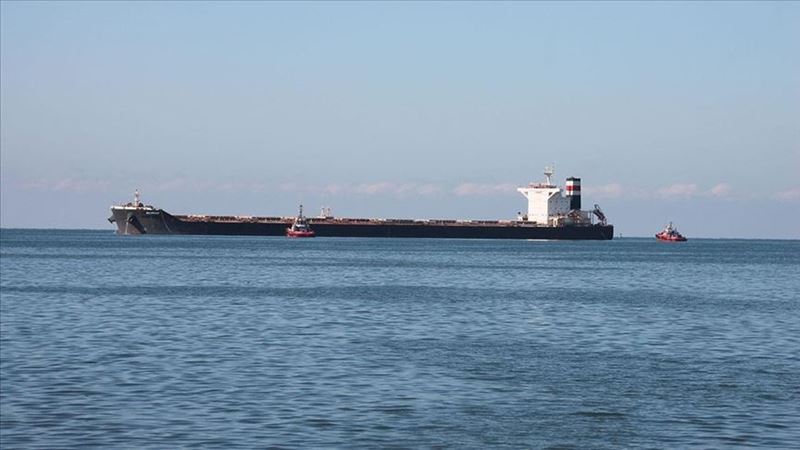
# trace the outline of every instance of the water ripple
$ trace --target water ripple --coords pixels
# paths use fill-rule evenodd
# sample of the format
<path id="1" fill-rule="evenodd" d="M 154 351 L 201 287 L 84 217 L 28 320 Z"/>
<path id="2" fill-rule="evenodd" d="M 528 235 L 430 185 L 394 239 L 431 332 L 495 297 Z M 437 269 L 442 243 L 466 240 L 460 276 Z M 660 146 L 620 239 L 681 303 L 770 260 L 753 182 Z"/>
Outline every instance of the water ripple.
<path id="1" fill-rule="evenodd" d="M 440 448 L 793 447 L 800 439 L 800 244 L 790 241 L 693 241 L 684 246 L 665 246 L 646 240 L 622 240 L 603 243 L 329 239 L 302 242 L 268 238 L 160 237 L 125 239 L 107 233 L 4 230 L 0 236 L 0 439 L 7 448 L 135 447 L 140 448 L 208 447 L 249 448 L 435 447 Z"/>

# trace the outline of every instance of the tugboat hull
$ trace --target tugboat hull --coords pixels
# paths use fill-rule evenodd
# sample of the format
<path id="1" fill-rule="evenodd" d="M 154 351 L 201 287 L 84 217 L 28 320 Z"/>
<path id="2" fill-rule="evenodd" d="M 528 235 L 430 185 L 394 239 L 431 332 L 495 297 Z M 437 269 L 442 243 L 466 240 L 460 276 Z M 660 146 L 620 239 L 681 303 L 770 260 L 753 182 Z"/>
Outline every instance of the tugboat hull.
<path id="1" fill-rule="evenodd" d="M 665 237 L 658 234 L 655 235 L 655 236 L 657 240 L 664 242 L 684 242 L 688 240 L 684 237 Z"/>

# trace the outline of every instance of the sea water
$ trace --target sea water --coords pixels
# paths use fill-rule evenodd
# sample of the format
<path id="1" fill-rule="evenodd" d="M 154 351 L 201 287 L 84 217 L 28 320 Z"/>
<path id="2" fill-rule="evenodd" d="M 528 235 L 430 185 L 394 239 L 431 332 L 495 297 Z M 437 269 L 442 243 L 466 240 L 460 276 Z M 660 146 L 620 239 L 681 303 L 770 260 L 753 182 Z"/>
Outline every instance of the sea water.
<path id="1" fill-rule="evenodd" d="M 109 231 L 4 230 L 0 232 L 0 440 L 3 448 L 179 448 L 193 446 L 210 448 L 384 448 L 696 447 L 745 446 L 776 448 L 797 446 L 800 441 L 800 241 L 692 239 L 684 244 L 659 243 L 652 239 L 619 239 L 608 242 L 567 242 L 460 240 L 174 236 L 120 237 Z"/>

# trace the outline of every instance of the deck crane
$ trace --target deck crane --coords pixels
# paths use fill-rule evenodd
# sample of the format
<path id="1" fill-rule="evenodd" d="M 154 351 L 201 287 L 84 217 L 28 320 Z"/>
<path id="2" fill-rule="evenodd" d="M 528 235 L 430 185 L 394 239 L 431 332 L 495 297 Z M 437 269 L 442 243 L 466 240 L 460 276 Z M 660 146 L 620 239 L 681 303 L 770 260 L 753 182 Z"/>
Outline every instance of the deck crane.
<path id="1" fill-rule="evenodd" d="M 605 215 L 600 208 L 598 204 L 595 204 L 592 213 L 596 216 L 598 220 L 601 225 L 607 225 L 607 219 Z"/>

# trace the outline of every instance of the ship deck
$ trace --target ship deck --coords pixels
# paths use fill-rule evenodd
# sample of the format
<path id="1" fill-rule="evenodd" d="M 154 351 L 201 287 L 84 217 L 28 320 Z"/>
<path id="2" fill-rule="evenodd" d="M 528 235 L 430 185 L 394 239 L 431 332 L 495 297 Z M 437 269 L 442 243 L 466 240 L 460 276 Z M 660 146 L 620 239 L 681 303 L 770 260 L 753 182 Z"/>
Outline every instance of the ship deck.
<path id="1" fill-rule="evenodd" d="M 484 227 L 488 226 L 501 227 L 531 227 L 535 228 L 552 227 L 545 224 L 540 224 L 524 221 L 502 220 L 474 220 L 452 219 L 405 219 L 355 218 L 307 217 L 308 222 L 312 225 L 317 224 L 340 225 L 428 225 L 462 227 Z M 274 223 L 293 223 L 295 216 L 280 217 L 274 216 L 225 216 L 203 215 L 174 215 L 175 218 L 185 222 L 206 223 L 228 223 L 232 224 L 239 223 Z M 570 224 L 577 227 L 592 226 L 589 222 L 584 224 Z"/>

